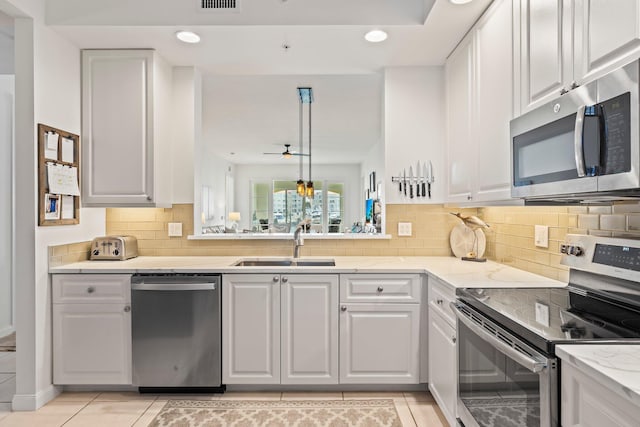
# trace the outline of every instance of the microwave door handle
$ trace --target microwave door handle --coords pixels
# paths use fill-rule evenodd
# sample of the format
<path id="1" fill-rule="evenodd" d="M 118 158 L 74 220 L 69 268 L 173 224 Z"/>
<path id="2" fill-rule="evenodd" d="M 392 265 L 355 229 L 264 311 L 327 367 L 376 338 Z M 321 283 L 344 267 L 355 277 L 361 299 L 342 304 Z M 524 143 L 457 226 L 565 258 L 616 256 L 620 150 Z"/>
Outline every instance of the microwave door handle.
<path id="1" fill-rule="evenodd" d="M 578 177 L 582 177 L 586 176 L 586 171 L 584 157 L 583 136 L 584 120 L 585 110 L 586 106 L 583 105 L 578 108 L 576 115 L 576 118 L 574 132 L 574 151 L 576 167 Z"/>
<path id="2" fill-rule="evenodd" d="M 450 306 L 454 312 L 458 320 L 464 324 L 468 328 L 482 339 L 493 347 L 532 372 L 537 374 L 547 368 L 547 363 L 542 361 L 537 360 L 519 351 L 503 342 L 467 317 L 461 313 L 456 303 L 450 301 Z"/>

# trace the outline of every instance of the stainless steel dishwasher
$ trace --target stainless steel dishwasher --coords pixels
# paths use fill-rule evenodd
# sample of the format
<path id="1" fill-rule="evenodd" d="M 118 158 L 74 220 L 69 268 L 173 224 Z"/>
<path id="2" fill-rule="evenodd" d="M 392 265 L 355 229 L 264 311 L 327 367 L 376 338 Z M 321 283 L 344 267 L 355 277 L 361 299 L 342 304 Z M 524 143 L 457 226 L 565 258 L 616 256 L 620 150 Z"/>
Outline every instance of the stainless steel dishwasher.
<path id="1" fill-rule="evenodd" d="M 134 274 L 132 278 L 132 353 L 133 383 L 142 392 L 172 391 L 203 392 L 223 391 L 221 381 L 221 275 L 205 274 Z"/>

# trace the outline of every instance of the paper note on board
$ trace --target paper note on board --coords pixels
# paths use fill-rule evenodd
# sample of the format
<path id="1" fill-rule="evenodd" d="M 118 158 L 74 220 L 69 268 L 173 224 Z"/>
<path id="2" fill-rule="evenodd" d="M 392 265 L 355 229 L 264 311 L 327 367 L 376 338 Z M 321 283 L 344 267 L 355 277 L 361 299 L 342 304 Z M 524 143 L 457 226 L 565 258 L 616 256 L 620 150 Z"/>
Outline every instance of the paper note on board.
<path id="1" fill-rule="evenodd" d="M 74 217 L 74 197 L 72 196 L 64 195 L 66 196 L 62 196 L 62 202 L 61 215 L 62 219 L 73 219 Z"/>
<path id="2" fill-rule="evenodd" d="M 73 139 L 62 137 L 62 155 L 61 160 L 64 162 L 73 163 L 75 159 L 74 158 L 74 143 Z"/>
<path id="3" fill-rule="evenodd" d="M 69 167 L 57 164 L 49 163 L 47 167 L 49 190 L 50 193 L 76 196 L 80 195 L 78 184 L 78 171 L 76 167 Z"/>

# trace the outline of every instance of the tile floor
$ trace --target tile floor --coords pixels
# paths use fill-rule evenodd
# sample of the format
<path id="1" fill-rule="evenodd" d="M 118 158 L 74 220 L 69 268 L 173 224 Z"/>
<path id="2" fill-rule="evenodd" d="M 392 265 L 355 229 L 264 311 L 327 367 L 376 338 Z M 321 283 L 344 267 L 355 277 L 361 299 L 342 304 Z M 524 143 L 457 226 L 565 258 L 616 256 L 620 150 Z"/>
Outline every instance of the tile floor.
<path id="1" fill-rule="evenodd" d="M 137 393 L 98 392 L 65 392 L 36 412 L 0 412 L 0 427 L 56 427 L 63 426 L 67 427 L 88 426 L 95 427 L 108 426 L 147 427 L 169 398 L 216 399 L 238 399 L 277 400 L 298 399 L 302 400 L 317 399 L 361 399 L 380 398 L 393 399 L 403 426 L 420 427 L 446 427 L 446 421 L 429 392 L 402 393 L 398 392 L 345 392 L 327 393 L 323 392 L 313 393 L 291 392 L 256 393 L 230 392 L 224 394 L 191 396 L 141 395 Z"/>

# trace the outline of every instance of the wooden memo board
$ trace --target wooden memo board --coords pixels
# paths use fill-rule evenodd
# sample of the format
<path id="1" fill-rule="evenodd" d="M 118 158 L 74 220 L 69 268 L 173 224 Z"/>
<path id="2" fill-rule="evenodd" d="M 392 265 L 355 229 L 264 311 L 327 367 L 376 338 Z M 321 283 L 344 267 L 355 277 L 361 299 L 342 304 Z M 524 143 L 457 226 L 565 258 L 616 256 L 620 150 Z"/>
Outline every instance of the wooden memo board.
<path id="1" fill-rule="evenodd" d="M 79 136 L 65 131 L 38 123 L 38 203 L 39 221 L 38 225 L 43 226 L 79 224 L 80 207 L 79 183 L 80 171 L 80 157 Z M 55 187 L 51 189 L 49 178 L 49 166 L 55 171 Z"/>

